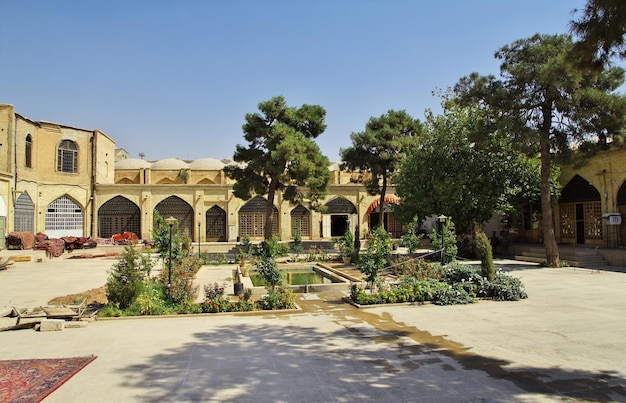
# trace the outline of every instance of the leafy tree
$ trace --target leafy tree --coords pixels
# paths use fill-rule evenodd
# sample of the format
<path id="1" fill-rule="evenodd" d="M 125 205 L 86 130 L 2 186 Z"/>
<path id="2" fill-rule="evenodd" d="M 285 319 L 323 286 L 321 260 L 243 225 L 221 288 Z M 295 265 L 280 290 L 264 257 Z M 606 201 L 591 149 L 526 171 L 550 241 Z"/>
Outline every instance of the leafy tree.
<path id="1" fill-rule="evenodd" d="M 274 257 L 265 257 L 261 259 L 257 262 L 257 270 L 259 277 L 265 282 L 267 290 L 271 292 L 275 292 L 276 286 L 281 285 L 283 280 L 282 276 L 282 272 L 278 269 L 277 264 Z"/>
<path id="2" fill-rule="evenodd" d="M 533 185 L 539 183 L 539 173 L 534 166 L 525 163 L 525 158 L 511 148 L 510 139 L 497 130 L 485 124 L 489 119 L 487 112 L 477 108 L 461 106 L 446 99 L 443 115 L 427 114 L 424 133 L 416 150 L 406 158 L 396 179 L 396 193 L 401 197 L 402 203 L 396 207 L 396 213 L 406 222 L 417 217 L 421 219 L 437 213 L 455 217 L 457 231 L 462 234 L 472 232 L 475 224 L 483 224 L 496 213 L 502 213 L 512 210 L 518 194 L 532 195 Z"/>
<path id="3" fill-rule="evenodd" d="M 357 267 L 362 273 L 366 275 L 365 280 L 370 283 L 370 288 L 373 293 L 375 283 L 379 276 L 380 271 L 387 267 L 388 263 L 388 257 L 392 247 L 392 242 L 389 234 L 384 229 L 382 226 L 377 226 L 373 231 L 371 239 L 368 241 L 365 252 L 359 256 Z"/>
<path id="4" fill-rule="evenodd" d="M 497 79 L 493 76 L 481 76 L 475 73 L 461 79 L 454 89 L 458 98 L 468 105 L 477 105 L 490 111 L 497 119 L 500 129 L 511 136 L 514 145 L 531 156 L 539 154 L 541 159 L 541 190 L 542 226 L 547 263 L 555 267 L 559 267 L 559 255 L 555 236 L 550 181 L 554 156 L 570 156 L 572 150 L 585 151 L 597 149 L 598 145 L 605 146 L 610 139 L 620 140 L 626 109 L 626 99 L 614 92 L 624 81 L 624 72 L 622 68 L 598 69 L 583 69 L 571 57 L 574 45 L 569 35 L 537 35 L 530 38 L 518 40 L 498 50 L 495 55 L 502 63 L 500 68 L 502 79 Z"/>
<path id="5" fill-rule="evenodd" d="M 580 41 L 576 45 L 576 51 L 588 60 L 593 60 L 597 57 L 601 63 L 606 64 L 612 56 L 618 55 L 622 58 L 626 57 L 626 45 L 625 41 L 626 29 L 626 3 L 622 0 L 588 0 L 582 12 L 582 16 L 577 20 L 571 21 L 570 26 L 571 31 L 580 37 Z"/>
<path id="6" fill-rule="evenodd" d="M 324 122 L 326 111 L 319 105 L 303 105 L 299 108 L 288 107 L 283 96 L 277 96 L 267 101 L 259 103 L 258 107 L 261 113 L 246 114 L 246 122 L 243 126 L 244 137 L 249 146 L 237 145 L 233 160 L 239 164 L 227 165 L 224 170 L 227 176 L 237 181 L 233 186 L 235 196 L 244 200 L 250 199 L 253 192 L 258 195 L 266 195 L 268 199 L 264 232 L 265 240 L 272 238 L 272 232 L 274 199 L 277 192 L 282 191 L 284 199 L 297 204 L 305 199 L 309 199 L 313 210 L 321 209 L 320 200 L 326 195 L 330 182 L 329 161 L 321 152 L 314 140 L 327 128 Z"/>
<path id="7" fill-rule="evenodd" d="M 412 117 L 404 111 L 389 110 L 387 113 L 377 118 L 372 117 L 366 124 L 365 131 L 351 134 L 352 146 L 348 148 L 339 150 L 343 161 L 342 169 L 365 172 L 372 174 L 369 178 L 363 181 L 370 195 L 380 195 L 381 224 L 386 225 L 383 216 L 387 186 L 391 181 L 396 173 L 402 160 L 414 149 L 421 131 L 421 123 Z"/>
<path id="8" fill-rule="evenodd" d="M 169 258 L 170 238 L 170 228 L 168 223 L 160 214 L 157 210 L 153 210 L 153 224 L 152 237 L 160 257 L 161 257 L 165 263 Z M 189 254 L 191 245 L 191 239 L 180 231 L 179 225 L 179 221 L 176 221 L 172 227 L 171 242 L 171 255 L 173 261 L 180 261 Z"/>

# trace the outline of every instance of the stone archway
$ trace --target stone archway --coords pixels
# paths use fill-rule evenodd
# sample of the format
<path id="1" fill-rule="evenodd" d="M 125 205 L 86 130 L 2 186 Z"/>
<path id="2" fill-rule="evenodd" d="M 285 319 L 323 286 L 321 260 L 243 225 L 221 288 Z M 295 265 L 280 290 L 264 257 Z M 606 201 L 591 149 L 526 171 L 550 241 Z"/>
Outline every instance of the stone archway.
<path id="1" fill-rule="evenodd" d="M 576 174 L 562 190 L 559 200 L 559 222 L 561 242 L 565 244 L 593 244 L 598 245 L 603 244 L 603 226 L 601 208 L 601 197 L 599 191 L 588 181 Z"/>
<path id="2" fill-rule="evenodd" d="M 104 238 L 109 238 L 116 234 L 120 234 L 126 232 L 131 232 L 138 236 L 141 236 L 141 215 L 139 207 L 134 203 L 128 199 L 122 196 L 116 196 L 103 204 L 98 210 L 98 236 Z"/>
<path id="3" fill-rule="evenodd" d="M 241 239 L 247 236 L 251 239 L 256 240 L 264 240 L 264 235 L 265 217 L 268 201 L 264 198 L 260 196 L 256 196 L 246 203 L 239 211 L 239 236 Z M 278 210 L 274 205 L 273 210 L 273 217 L 272 234 L 277 234 L 279 227 L 279 217 Z"/>
<path id="4" fill-rule="evenodd" d="M 182 234 L 192 237 L 194 225 L 194 216 L 192 207 L 189 204 L 179 197 L 175 196 L 171 196 L 159 202 L 155 207 L 155 210 L 165 219 L 171 216 L 178 220 L 179 229 Z"/>
<path id="5" fill-rule="evenodd" d="M 206 222 L 206 240 L 210 242 L 223 242 L 227 241 L 226 230 L 227 219 L 226 215 L 226 211 L 216 205 L 215 205 L 208 209 L 205 214 Z"/>
<path id="6" fill-rule="evenodd" d="M 46 210 L 45 221 L 45 232 L 48 237 L 53 238 L 60 238 L 66 236 L 73 236 L 80 237 L 84 236 L 84 216 L 82 207 L 68 196 L 64 195 L 55 200 L 49 204 Z"/>
<path id="7" fill-rule="evenodd" d="M 322 226 L 321 230 L 323 238 L 338 237 L 344 235 L 346 231 L 354 232 L 357 222 L 357 209 L 355 205 L 344 197 L 336 197 L 325 204 L 326 210 L 322 217 Z"/>

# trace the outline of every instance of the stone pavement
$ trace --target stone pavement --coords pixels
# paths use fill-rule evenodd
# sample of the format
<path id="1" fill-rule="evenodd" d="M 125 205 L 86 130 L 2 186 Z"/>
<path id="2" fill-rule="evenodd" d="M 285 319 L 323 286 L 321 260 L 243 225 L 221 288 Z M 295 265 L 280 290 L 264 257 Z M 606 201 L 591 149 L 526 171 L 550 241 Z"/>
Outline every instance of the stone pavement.
<path id="1" fill-rule="evenodd" d="M 502 260 L 497 264 L 522 279 L 530 298 L 519 302 L 481 302 L 464 306 L 391 306 L 357 309 L 340 301 L 341 293 L 299 294 L 301 313 L 223 314 L 158 318 L 99 320 L 84 328 L 42 333 L 30 329 L 0 333 L 0 359 L 65 357 L 95 355 L 99 357 L 47 398 L 44 402 L 223 402 L 342 402 L 365 401 L 423 402 L 483 402 L 626 401 L 626 273 L 570 268 L 552 269 Z M 107 271 L 113 261 L 104 259 L 58 260 L 50 262 L 16 263 L 14 268 L 0 272 L 0 307 L 9 299 L 15 305 L 45 304 L 50 298 L 103 285 Z M 231 266 L 202 269 L 204 281 L 221 281 L 230 275 Z"/>

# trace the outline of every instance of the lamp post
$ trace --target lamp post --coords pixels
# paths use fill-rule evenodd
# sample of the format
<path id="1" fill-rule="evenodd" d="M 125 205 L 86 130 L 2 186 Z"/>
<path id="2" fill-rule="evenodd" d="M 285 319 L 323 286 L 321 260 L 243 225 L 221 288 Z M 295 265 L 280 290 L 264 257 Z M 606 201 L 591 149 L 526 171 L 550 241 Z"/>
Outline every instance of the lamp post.
<path id="1" fill-rule="evenodd" d="M 173 226 L 177 219 L 171 216 L 165 220 L 169 226 L 169 248 L 168 271 L 168 298 L 171 302 L 171 293 L 172 261 L 172 234 Z"/>
<path id="2" fill-rule="evenodd" d="M 198 238 L 198 256 L 200 259 L 201 253 L 200 235 L 200 230 L 201 224 L 199 220 L 197 224 L 198 228 L 197 236 Z"/>
<path id="3" fill-rule="evenodd" d="M 448 217 L 444 216 L 446 215 L 441 214 L 441 215 L 437 217 L 441 227 L 441 239 L 442 243 L 441 248 L 441 265 L 443 266 L 445 263 L 445 225 Z"/>

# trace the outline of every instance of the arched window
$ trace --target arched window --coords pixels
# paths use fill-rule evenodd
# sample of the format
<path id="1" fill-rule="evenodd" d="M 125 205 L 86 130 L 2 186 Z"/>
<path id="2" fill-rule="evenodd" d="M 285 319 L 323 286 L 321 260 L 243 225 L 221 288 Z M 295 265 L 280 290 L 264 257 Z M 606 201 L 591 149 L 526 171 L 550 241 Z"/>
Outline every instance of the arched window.
<path id="1" fill-rule="evenodd" d="M 29 168 L 33 167 L 32 166 L 32 138 L 30 134 L 29 133 L 26 137 L 25 146 L 25 166 Z"/>
<path id="2" fill-rule="evenodd" d="M 57 171 L 62 172 L 75 173 L 77 172 L 78 158 L 78 149 L 76 145 L 73 141 L 69 140 L 63 140 L 60 144 L 58 148 L 57 167 Z"/>

